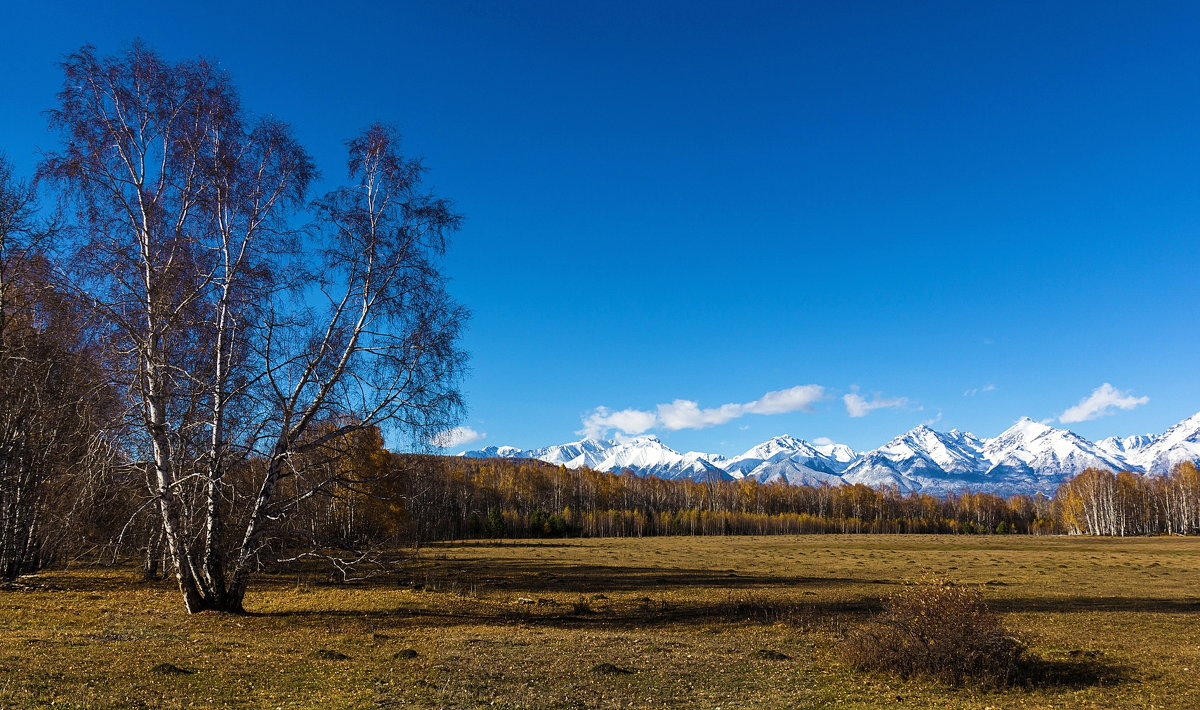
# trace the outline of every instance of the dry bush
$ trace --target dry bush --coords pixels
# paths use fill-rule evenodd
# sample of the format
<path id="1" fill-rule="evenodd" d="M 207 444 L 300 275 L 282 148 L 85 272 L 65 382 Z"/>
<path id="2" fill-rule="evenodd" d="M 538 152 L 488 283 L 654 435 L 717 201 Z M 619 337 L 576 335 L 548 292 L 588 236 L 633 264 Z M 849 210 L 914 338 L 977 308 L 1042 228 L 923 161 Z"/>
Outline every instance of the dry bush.
<path id="1" fill-rule="evenodd" d="M 946 580 L 930 580 L 907 586 L 905 590 L 884 600 L 884 610 L 869 623 L 851 632 L 842 645 L 843 658 L 852 666 L 861 670 L 894 672 L 903 678 L 926 676 L 957 686 L 969 681 L 1002 688 L 1017 682 L 1035 659 L 1027 652 L 1027 641 L 1003 627 L 998 616 L 988 609 L 978 588 L 958 585 Z"/>

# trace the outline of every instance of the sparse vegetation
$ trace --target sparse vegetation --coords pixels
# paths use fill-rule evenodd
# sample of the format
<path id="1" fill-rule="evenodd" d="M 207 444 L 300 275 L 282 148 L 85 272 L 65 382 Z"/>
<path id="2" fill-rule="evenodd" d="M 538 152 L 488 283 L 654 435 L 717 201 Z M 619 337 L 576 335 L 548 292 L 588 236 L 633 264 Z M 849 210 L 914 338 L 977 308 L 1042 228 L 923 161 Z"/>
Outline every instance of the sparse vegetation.
<path id="1" fill-rule="evenodd" d="M 1193 539 L 990 536 L 816 536 L 682 537 L 443 543 L 430 547 L 397 576 L 350 584 L 328 580 L 313 567 L 300 594 L 295 573 L 263 576 L 246 615 L 183 613 L 169 581 L 142 581 L 136 568 L 75 568 L 43 572 L 0 594 L 0 707 L 130 707 L 513 708 L 854 708 L 1191 708 L 1200 706 L 1200 648 L 1196 643 L 1200 554 Z M 1043 659 L 1032 682 L 988 690 L 971 682 L 953 690 L 937 680 L 857 671 L 840 657 L 847 632 L 870 622 L 905 581 L 923 576 L 951 577 L 980 591 L 1004 628 L 1030 636 L 1030 651 Z M 462 596 L 441 582 L 425 587 L 425 580 L 451 580 L 480 589 L 478 596 Z M 149 670 L 162 661 L 195 673 L 166 675 Z M 579 597 L 589 600 L 593 614 L 571 614 Z M 337 662 L 313 655 L 320 648 L 350 656 Z M 631 674 L 592 672 L 604 662 Z"/>

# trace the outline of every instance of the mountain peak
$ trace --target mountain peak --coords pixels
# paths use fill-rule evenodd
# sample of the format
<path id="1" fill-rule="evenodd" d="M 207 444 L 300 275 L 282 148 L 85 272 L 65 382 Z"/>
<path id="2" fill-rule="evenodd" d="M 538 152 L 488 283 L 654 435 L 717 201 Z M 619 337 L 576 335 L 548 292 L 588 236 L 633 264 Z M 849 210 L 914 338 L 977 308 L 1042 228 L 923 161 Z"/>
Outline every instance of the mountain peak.
<path id="1" fill-rule="evenodd" d="M 931 438 L 941 438 L 940 434 L 925 424 L 920 424 L 896 436 L 879 449 L 901 446 L 916 446 L 920 448 L 924 446 L 921 442 Z"/>
<path id="2" fill-rule="evenodd" d="M 1027 416 L 1023 416 L 996 438 L 999 439 L 1009 436 L 1020 436 L 1028 440 L 1044 434 L 1055 429 L 1051 426 L 1034 420 Z"/>
<path id="3" fill-rule="evenodd" d="M 791 444 L 797 444 L 804 442 L 789 434 L 781 434 L 773 437 L 768 441 Z"/>
<path id="4" fill-rule="evenodd" d="M 652 444 L 665 446 L 659 437 L 655 435 L 638 435 L 618 441 L 618 444 L 635 446 Z"/>
<path id="5" fill-rule="evenodd" d="M 751 450 L 785 450 L 789 451 L 796 450 L 808 450 L 812 448 L 806 441 L 797 438 L 789 434 L 780 434 L 773 437 L 755 447 Z"/>

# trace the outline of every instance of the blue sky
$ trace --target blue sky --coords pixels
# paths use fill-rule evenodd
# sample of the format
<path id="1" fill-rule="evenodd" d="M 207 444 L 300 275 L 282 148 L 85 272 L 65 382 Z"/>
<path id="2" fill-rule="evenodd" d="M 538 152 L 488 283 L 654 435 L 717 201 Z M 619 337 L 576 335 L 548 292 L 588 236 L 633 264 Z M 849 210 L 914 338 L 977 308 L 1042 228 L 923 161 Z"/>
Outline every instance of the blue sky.
<path id="1" fill-rule="evenodd" d="M 398 124 L 412 153 L 426 157 L 432 183 L 468 217 L 446 263 L 456 296 L 475 312 L 465 345 L 473 356 L 464 426 L 487 437 L 477 444 L 543 445 L 575 439 L 587 420 L 655 433 L 675 448 L 737 453 L 777 433 L 829 438 L 867 449 L 925 420 L 991 437 L 1020 416 L 1060 420 L 1087 437 L 1158 431 L 1200 409 L 1196 277 L 1200 254 L 1200 5 L 1192 3 L 757 3 L 602 3 L 445 1 L 329 7 L 326 3 L 206 3 L 203 11 L 157 3 L 10 3 L 0 57 L 0 148 L 26 174 L 52 141 L 43 116 L 60 82 L 55 60 L 86 42 L 111 53 L 136 36 L 170 57 L 214 56 L 233 74 L 248 108 L 292 122 L 331 184 L 342 176 L 343 140 L 376 119 Z M 1093 405 L 1070 410 L 1106 383 Z"/>

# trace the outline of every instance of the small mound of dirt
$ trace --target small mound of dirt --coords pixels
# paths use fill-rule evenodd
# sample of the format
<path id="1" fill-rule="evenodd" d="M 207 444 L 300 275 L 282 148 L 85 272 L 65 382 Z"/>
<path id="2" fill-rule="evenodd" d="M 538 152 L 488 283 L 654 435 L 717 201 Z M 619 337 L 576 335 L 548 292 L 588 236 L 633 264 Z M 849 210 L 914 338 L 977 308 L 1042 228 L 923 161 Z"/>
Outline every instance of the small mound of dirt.
<path id="1" fill-rule="evenodd" d="M 407 649 L 403 649 L 393 654 L 392 659 L 411 659 L 419 656 L 418 652 L 413 649 L 409 648 Z"/>
<path id="2" fill-rule="evenodd" d="M 151 667 L 150 672 L 163 675 L 192 675 L 194 671 L 182 668 L 170 663 L 163 662 Z"/>
<path id="3" fill-rule="evenodd" d="M 1103 651 L 1087 649 L 1074 649 L 1068 651 L 1067 656 L 1075 658 L 1097 658 L 1103 655 Z"/>
<path id="4" fill-rule="evenodd" d="M 319 649 L 312 654 L 316 657 L 328 660 L 347 660 L 351 657 L 345 654 L 335 650 L 325 649 Z"/>
<path id="5" fill-rule="evenodd" d="M 633 671 L 619 667 L 613 664 L 607 662 L 603 662 L 592 667 L 591 672 L 596 673 L 613 675 L 632 674 Z"/>
<path id="6" fill-rule="evenodd" d="M 768 649 L 760 649 L 755 651 L 751 655 L 754 657 L 769 660 L 775 660 L 779 661 L 784 660 L 790 660 L 791 657 L 783 653 Z"/>

